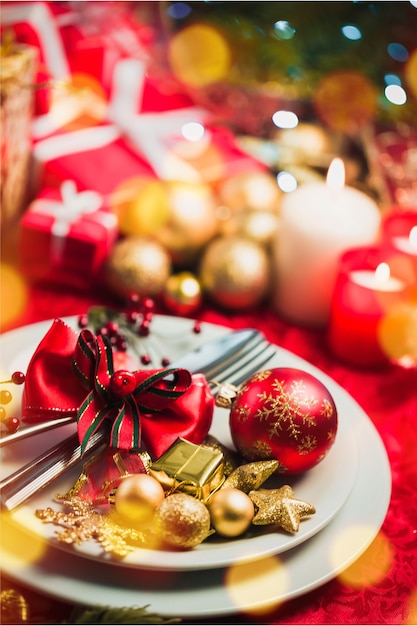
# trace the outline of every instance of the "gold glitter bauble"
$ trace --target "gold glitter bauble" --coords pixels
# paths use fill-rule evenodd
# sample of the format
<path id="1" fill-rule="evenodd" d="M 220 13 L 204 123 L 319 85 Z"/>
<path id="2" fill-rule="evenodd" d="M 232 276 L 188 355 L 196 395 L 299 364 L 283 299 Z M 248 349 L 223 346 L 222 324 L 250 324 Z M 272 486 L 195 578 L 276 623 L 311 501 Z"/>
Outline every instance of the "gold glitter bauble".
<path id="1" fill-rule="evenodd" d="M 270 259 L 263 247 L 247 238 L 230 236 L 224 236 L 216 239 L 208 246 L 203 255 L 200 268 L 200 280 L 203 288 L 213 299 L 217 303 L 227 308 L 234 309 L 244 309 L 258 304 L 267 294 L 270 282 Z"/>
<path id="2" fill-rule="evenodd" d="M 115 508 L 118 514 L 131 522 L 138 523 L 142 523 L 150 521 L 156 508 L 164 501 L 165 497 L 164 491 L 160 483 L 155 479 L 147 474 L 139 474 L 125 477 L 117 488 L 115 498 Z"/>
<path id="3" fill-rule="evenodd" d="M 233 488 L 226 488 L 215 492 L 210 498 L 207 505 L 209 509 L 212 526 L 220 535 L 228 537 L 236 537 L 242 534 L 248 529 L 252 522 L 255 512 L 253 503 L 250 497 L 241 490 Z"/>
<path id="4" fill-rule="evenodd" d="M 155 296 L 161 292 L 171 272 L 171 262 L 168 254 L 160 244 L 145 238 L 135 237 L 129 237 L 116 243 L 108 259 L 106 271 L 107 281 L 110 287 L 117 293 L 125 297 L 135 292 L 141 296 Z"/>
<path id="5" fill-rule="evenodd" d="M 181 316 L 185 316 L 194 312 L 200 307 L 202 299 L 201 286 L 197 278 L 190 272 L 183 272 L 169 276 L 163 292 L 163 299 L 168 309 L 175 314 Z"/>
<path id="6" fill-rule="evenodd" d="M 192 548 L 201 543 L 210 533 L 210 515 L 206 506 L 199 500 L 185 493 L 176 493 L 166 497 L 164 501 L 157 509 L 155 513 L 154 524 L 155 533 L 163 540 L 170 545 L 180 548 Z"/>
<path id="7" fill-rule="evenodd" d="M 279 207 L 282 193 L 277 183 L 276 177 L 268 172 L 261 172 L 244 172 L 229 178 L 220 185 L 218 191 L 221 202 L 234 211 L 256 210 L 277 211 Z"/>
<path id="8" fill-rule="evenodd" d="M 194 260 L 197 254 L 205 244 L 217 234 L 218 228 L 218 220 L 216 212 L 216 205 L 211 187 L 209 185 L 174 181 L 167 181 L 165 185 L 169 206 L 169 215 L 166 222 L 154 235 L 156 239 L 169 253 L 174 262 L 178 264 L 186 264 Z"/>

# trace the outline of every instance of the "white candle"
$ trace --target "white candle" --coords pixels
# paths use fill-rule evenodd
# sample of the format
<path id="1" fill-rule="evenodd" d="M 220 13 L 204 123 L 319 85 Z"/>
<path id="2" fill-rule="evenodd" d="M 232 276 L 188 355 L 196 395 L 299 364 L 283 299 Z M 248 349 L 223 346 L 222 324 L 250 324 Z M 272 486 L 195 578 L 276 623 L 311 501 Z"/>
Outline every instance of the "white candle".
<path id="1" fill-rule="evenodd" d="M 381 218 L 377 205 L 371 198 L 357 189 L 344 185 L 344 165 L 340 159 L 335 159 L 329 169 L 326 183 L 311 183 L 300 186 L 297 190 L 284 196 L 281 206 L 280 226 L 274 251 L 276 278 L 276 288 L 274 304 L 278 312 L 293 321 L 316 326 L 324 326 L 328 321 L 331 299 L 336 279 L 339 256 L 349 248 L 371 244 L 377 240 Z"/>
<path id="2" fill-rule="evenodd" d="M 402 252 L 413 256 L 417 256 L 417 225 L 410 230 L 409 237 L 393 237 L 392 242 L 393 246 L 397 249 Z"/>
<path id="3" fill-rule="evenodd" d="M 367 270 L 359 270 L 350 272 L 349 276 L 352 281 L 353 282 L 358 285 L 375 291 L 388 292 L 395 292 L 403 290 L 405 286 L 404 282 L 390 275 L 390 269 L 387 263 L 380 263 L 375 271 Z"/>

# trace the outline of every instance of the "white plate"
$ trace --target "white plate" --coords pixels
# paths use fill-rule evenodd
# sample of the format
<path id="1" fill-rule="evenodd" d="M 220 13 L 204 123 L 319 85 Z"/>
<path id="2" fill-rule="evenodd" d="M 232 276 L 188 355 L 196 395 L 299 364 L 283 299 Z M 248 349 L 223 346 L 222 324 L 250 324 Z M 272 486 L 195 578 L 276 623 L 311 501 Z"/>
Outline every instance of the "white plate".
<path id="1" fill-rule="evenodd" d="M 9 576 L 26 585 L 65 601 L 114 607 L 135 607 L 148 605 L 148 609 L 164 616 L 177 616 L 185 618 L 206 618 L 240 612 L 253 613 L 272 610 L 283 602 L 313 590 L 336 576 L 363 553 L 377 535 L 387 512 L 391 490 L 391 474 L 386 452 L 378 433 L 367 416 L 352 398 L 332 380 L 305 361 L 284 350 L 280 350 L 280 356 L 288 366 L 303 369 L 321 378 L 345 412 L 358 450 L 358 474 L 351 493 L 343 507 L 327 526 L 308 541 L 278 556 L 271 556 L 245 564 L 206 571 L 163 572 L 117 567 L 56 550 L 50 542 L 43 549 L 13 523 L 9 534 L 7 522 L 3 524 L 4 547 L 2 557 L 2 568 Z"/>
<path id="2" fill-rule="evenodd" d="M 343 505 L 348 497 L 356 480 L 358 463 L 356 443 L 351 430 L 349 408 L 345 406 L 344 396 L 338 397 L 338 389 L 332 390 L 338 411 L 338 431 L 335 443 L 324 460 L 314 468 L 300 476 L 280 478 L 278 484 L 289 483 L 294 489 L 296 497 L 313 504 L 317 510 L 316 514 L 302 521 L 298 533 L 291 535 L 279 529 L 271 532 L 271 527 L 255 528 L 250 537 L 230 540 L 208 540 L 192 550 L 180 552 L 176 551 L 137 549 L 122 561 L 124 566 L 166 570 L 204 569 L 225 566 L 284 552 L 308 540 L 327 525 Z M 34 510 L 51 506 L 54 494 L 65 493 L 74 482 L 80 472 L 79 467 L 42 492 L 12 514 L 13 519 L 23 527 L 31 529 L 40 537 L 66 550 L 74 548 L 58 542 L 55 535 L 56 527 L 51 524 L 44 524 L 34 516 Z M 17 369 L 26 370 L 26 363 L 34 351 L 38 343 L 52 323 L 47 322 L 16 330 L 3 339 L 2 359 L 9 364 L 9 375 Z M 160 341 L 158 331 L 181 339 L 180 349 L 182 353 L 196 346 L 196 335 L 189 332 L 190 320 L 160 316 L 154 322 L 154 341 Z M 2 473 L 8 475 L 34 455 L 35 438 L 20 444 L 13 444 L 2 449 Z M 216 409 L 210 432 L 226 445 L 233 447 L 228 422 L 228 412 L 223 409 Z M 82 556 L 103 560 L 111 558 L 94 542 L 86 542 L 75 548 Z M 228 334 L 231 330 L 204 323 L 203 331 L 198 337 L 198 343 L 206 342 L 221 334 Z M 277 355 L 269 361 L 268 366 L 290 366 L 287 352 L 277 348 Z M 58 429 L 52 434 L 36 436 L 36 443 L 50 446 L 52 439 L 61 439 L 63 429 Z M 178 345 L 164 345 L 165 349 L 170 349 L 170 357 L 179 356 Z M 76 317 L 65 320 L 75 327 Z M 70 425 L 66 430 L 75 431 L 75 425 Z M 323 378 L 322 374 L 315 370 L 316 377 Z M 119 560 L 112 560 L 113 564 L 120 564 Z M 310 365 L 299 369 L 311 369 Z"/>

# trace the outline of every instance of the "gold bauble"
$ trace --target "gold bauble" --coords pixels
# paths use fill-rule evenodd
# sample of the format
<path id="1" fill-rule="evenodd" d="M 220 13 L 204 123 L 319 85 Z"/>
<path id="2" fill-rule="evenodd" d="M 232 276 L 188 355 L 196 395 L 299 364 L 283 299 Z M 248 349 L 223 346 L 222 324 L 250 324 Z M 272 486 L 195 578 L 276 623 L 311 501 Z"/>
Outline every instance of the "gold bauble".
<path id="1" fill-rule="evenodd" d="M 234 211 L 255 210 L 278 211 L 282 193 L 277 183 L 276 177 L 269 172 L 244 172 L 229 178 L 219 185 L 218 192 L 221 202 Z"/>
<path id="2" fill-rule="evenodd" d="M 185 271 L 170 276 L 167 281 L 163 293 L 163 297 L 165 304 L 170 311 L 177 315 L 184 316 L 194 313 L 200 307 L 202 299 L 201 286 L 197 278 L 190 272 Z"/>
<path id="3" fill-rule="evenodd" d="M 127 520 L 136 524 L 143 523 L 150 521 L 156 509 L 165 499 L 165 494 L 163 489 L 159 482 L 154 478 L 147 474 L 138 474 L 129 476 L 123 479 L 117 489 L 115 497 L 115 508 L 118 514 Z"/>
<path id="4" fill-rule="evenodd" d="M 116 189 L 111 198 L 111 205 L 118 218 L 120 232 L 124 235 L 144 236 L 152 235 L 165 225 L 169 218 L 170 211 L 169 206 L 169 201 L 165 185 L 162 181 L 138 177 L 126 181 Z"/>
<path id="5" fill-rule="evenodd" d="M 286 164 L 299 164 L 321 166 L 325 167 L 329 162 L 329 158 L 334 156 L 340 146 L 334 137 L 319 125 L 308 123 L 299 123 L 295 128 L 285 129 L 277 131 L 275 138 L 281 153 L 281 161 Z"/>
<path id="6" fill-rule="evenodd" d="M 247 238 L 236 236 L 223 236 L 214 240 L 206 249 L 202 257 L 199 277 L 203 288 L 212 298 L 215 302 L 228 309 L 245 309 L 256 305 L 266 296 L 270 282 L 270 258 L 263 247 Z"/>
<path id="7" fill-rule="evenodd" d="M 157 535 L 164 541 L 169 544 L 178 548 L 192 548 L 201 543 L 210 533 L 210 515 L 206 506 L 199 500 L 185 493 L 175 493 L 166 497 L 164 501 L 156 510 L 154 520 L 154 529 Z"/>
<path id="8" fill-rule="evenodd" d="M 252 522 L 255 512 L 253 502 L 247 494 L 236 488 L 226 488 L 214 493 L 209 500 L 208 505 L 212 526 L 220 535 L 230 537 L 236 537 L 242 534 L 248 529 Z"/>
<path id="9" fill-rule="evenodd" d="M 277 214 L 270 211 L 250 211 L 244 213 L 241 218 L 240 234 L 253 240 L 261 245 L 268 246 L 276 236 L 279 226 L 279 218 Z"/>
<path id="10" fill-rule="evenodd" d="M 210 186 L 200 183 L 193 183 L 173 181 L 165 182 L 169 206 L 169 215 L 165 224 L 155 234 L 156 240 L 169 252 L 175 264 L 185 264 L 193 261 L 201 249 L 218 232 L 218 222 L 215 198 Z"/>
<path id="11" fill-rule="evenodd" d="M 125 297 L 137 292 L 140 296 L 155 296 L 161 292 L 171 272 L 171 261 L 168 254 L 159 243 L 145 238 L 135 237 L 129 237 L 116 243 L 108 258 L 106 270 L 107 281 L 110 287 L 117 293 Z"/>

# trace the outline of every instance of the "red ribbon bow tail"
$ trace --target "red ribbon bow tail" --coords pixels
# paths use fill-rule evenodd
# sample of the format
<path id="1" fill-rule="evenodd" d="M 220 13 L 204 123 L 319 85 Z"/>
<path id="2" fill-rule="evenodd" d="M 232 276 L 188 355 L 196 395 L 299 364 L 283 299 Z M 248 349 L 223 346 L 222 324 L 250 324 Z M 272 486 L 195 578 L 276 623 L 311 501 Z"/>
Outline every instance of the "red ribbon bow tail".
<path id="1" fill-rule="evenodd" d="M 72 359 L 78 336 L 76 332 L 60 319 L 56 319 L 37 347 L 29 363 L 26 373 L 25 384 L 22 397 L 22 419 L 26 422 L 39 422 L 60 417 L 76 417 L 79 406 L 85 396 L 85 390 L 73 372 L 72 367 Z"/>
<path id="2" fill-rule="evenodd" d="M 201 374 L 193 374 L 190 387 L 183 395 L 167 406 L 160 412 L 149 414 L 141 414 L 143 446 L 154 460 L 158 458 L 180 437 L 196 444 L 201 444 L 209 432 L 212 422 L 214 410 L 214 397 L 205 377 Z"/>

